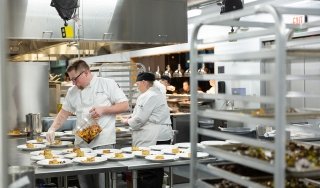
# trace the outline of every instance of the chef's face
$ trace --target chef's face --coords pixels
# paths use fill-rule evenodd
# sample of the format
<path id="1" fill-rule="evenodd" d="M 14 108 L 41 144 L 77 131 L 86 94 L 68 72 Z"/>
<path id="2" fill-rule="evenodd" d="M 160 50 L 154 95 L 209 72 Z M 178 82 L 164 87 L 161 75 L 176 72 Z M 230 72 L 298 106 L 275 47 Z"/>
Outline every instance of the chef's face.
<path id="1" fill-rule="evenodd" d="M 142 81 L 138 81 L 136 82 L 138 89 L 141 93 L 145 92 L 147 87 L 147 82 L 143 80 Z"/>
<path id="2" fill-rule="evenodd" d="M 79 89 L 83 90 L 86 84 L 86 79 L 85 79 L 87 76 L 87 71 L 83 71 L 79 70 L 80 71 L 71 70 L 73 71 L 68 72 L 70 78 L 74 85 L 76 85 Z"/>

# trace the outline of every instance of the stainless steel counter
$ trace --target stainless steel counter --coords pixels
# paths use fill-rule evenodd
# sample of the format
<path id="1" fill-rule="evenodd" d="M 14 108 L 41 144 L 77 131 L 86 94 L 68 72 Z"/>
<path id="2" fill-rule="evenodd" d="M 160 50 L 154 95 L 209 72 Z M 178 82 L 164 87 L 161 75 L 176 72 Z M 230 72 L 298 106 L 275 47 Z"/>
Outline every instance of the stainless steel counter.
<path id="1" fill-rule="evenodd" d="M 83 166 L 76 164 L 70 164 L 70 166 L 59 168 L 45 168 L 37 165 L 37 164 L 30 160 L 30 151 L 22 151 L 17 149 L 17 145 L 23 144 L 26 142 L 26 138 L 16 138 L 12 139 L 9 139 L 9 160 L 7 164 L 17 166 L 35 166 L 35 178 L 45 178 L 56 177 L 69 176 L 83 174 L 89 174 L 111 172 L 118 172 L 133 171 L 133 183 L 136 188 L 136 180 L 137 170 L 145 169 L 149 169 L 163 167 L 171 167 L 175 166 L 188 165 L 190 164 L 190 160 L 178 160 L 170 162 L 159 163 L 148 161 L 144 159 L 140 158 L 134 158 L 129 160 L 123 161 L 108 161 L 104 163 L 97 165 L 87 166 Z M 214 158 L 208 158 L 200 161 L 206 163 L 211 163 L 217 160 Z M 115 183 L 113 186 L 115 187 Z"/>

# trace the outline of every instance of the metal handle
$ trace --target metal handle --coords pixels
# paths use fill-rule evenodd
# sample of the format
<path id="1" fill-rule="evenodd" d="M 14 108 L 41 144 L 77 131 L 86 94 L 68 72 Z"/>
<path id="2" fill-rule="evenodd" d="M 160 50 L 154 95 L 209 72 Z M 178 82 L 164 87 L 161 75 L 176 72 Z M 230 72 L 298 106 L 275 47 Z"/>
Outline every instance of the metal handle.
<path id="1" fill-rule="evenodd" d="M 53 31 L 43 31 L 42 33 L 42 37 L 43 39 L 46 33 L 49 34 L 49 38 L 52 38 L 53 34 Z"/>
<path id="2" fill-rule="evenodd" d="M 169 35 L 164 35 L 158 34 L 158 37 L 163 38 L 167 38 L 168 36 Z"/>
<path id="3" fill-rule="evenodd" d="M 105 40 L 111 40 L 112 38 L 113 33 L 103 33 L 103 35 L 102 39 Z M 106 37 L 109 36 L 109 38 Z"/>

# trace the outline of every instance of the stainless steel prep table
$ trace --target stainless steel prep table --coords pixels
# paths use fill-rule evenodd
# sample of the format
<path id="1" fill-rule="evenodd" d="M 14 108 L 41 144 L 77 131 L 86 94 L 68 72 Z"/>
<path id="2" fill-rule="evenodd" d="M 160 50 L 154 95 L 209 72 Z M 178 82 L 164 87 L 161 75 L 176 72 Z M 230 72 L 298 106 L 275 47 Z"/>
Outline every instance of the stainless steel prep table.
<path id="1" fill-rule="evenodd" d="M 121 161 L 107 161 L 106 163 L 102 163 L 98 165 L 85 166 L 83 165 L 71 164 L 70 166 L 59 168 L 44 168 L 38 165 L 30 160 L 30 151 L 22 151 L 18 150 L 16 146 L 20 144 L 24 144 L 26 142 L 26 138 L 21 138 L 17 139 L 9 139 L 10 149 L 9 165 L 20 166 L 35 166 L 35 178 L 42 178 L 59 177 L 76 175 L 83 174 L 103 173 L 108 172 L 112 172 L 112 183 L 113 187 L 116 187 L 116 172 L 121 172 L 132 171 L 133 181 L 133 188 L 137 188 L 137 171 L 139 170 L 165 167 L 169 167 L 170 173 L 170 177 L 172 178 L 172 167 L 176 166 L 189 165 L 191 160 L 183 160 L 181 159 L 170 162 L 154 162 L 150 161 L 140 158 L 134 158 L 129 160 Z M 199 162 L 207 163 L 211 163 L 216 161 L 214 157 L 210 158 L 203 159 Z M 171 179 L 170 183 L 172 188 L 172 179 Z"/>

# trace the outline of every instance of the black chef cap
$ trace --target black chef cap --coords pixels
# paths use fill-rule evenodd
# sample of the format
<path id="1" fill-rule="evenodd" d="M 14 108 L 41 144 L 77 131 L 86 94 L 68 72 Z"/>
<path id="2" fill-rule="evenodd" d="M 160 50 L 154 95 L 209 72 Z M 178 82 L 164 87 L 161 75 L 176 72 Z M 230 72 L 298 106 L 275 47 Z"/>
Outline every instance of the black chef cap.
<path id="1" fill-rule="evenodd" d="M 153 73 L 147 72 L 142 72 L 144 73 L 139 73 L 137 77 L 136 81 L 143 81 L 141 80 L 150 81 L 155 81 L 155 75 Z"/>
<path id="2" fill-rule="evenodd" d="M 171 78 L 170 77 L 166 75 L 162 75 L 161 78 L 161 80 L 167 80 L 168 84 L 169 83 L 171 82 Z"/>

